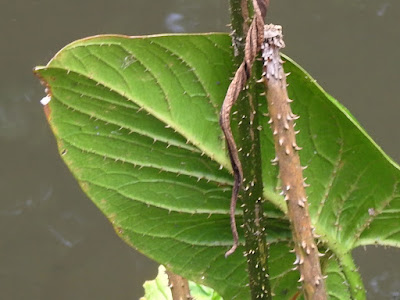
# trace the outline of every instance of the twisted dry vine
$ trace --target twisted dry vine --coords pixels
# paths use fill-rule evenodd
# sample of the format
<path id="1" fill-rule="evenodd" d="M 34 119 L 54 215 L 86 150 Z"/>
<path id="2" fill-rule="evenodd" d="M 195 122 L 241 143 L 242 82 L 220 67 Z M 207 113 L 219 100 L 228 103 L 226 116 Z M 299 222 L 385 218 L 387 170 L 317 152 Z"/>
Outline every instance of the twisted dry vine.
<path id="1" fill-rule="evenodd" d="M 245 56 L 244 60 L 239 67 L 227 91 L 220 113 L 220 124 L 226 139 L 230 158 L 234 174 L 234 185 L 232 191 L 230 210 L 231 227 L 233 238 L 233 245 L 231 249 L 227 251 L 225 255 L 226 257 L 234 253 L 238 245 L 238 235 L 235 217 L 235 212 L 238 195 L 243 178 L 243 169 L 239 158 L 238 151 L 232 132 L 230 124 L 230 116 L 232 108 L 238 98 L 240 92 L 244 89 L 247 82 L 251 75 L 251 70 L 257 55 L 261 49 L 261 47 L 263 40 L 264 17 L 265 17 L 269 1 L 259 1 L 253 0 L 254 13 L 254 17 L 247 33 L 245 47 Z"/>

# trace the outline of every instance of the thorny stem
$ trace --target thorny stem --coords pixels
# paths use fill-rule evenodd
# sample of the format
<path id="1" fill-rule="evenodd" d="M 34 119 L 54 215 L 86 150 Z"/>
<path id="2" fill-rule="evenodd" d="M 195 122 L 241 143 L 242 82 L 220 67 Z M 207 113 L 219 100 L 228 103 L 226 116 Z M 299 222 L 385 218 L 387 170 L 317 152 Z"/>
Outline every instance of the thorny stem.
<path id="1" fill-rule="evenodd" d="M 171 290 L 173 300 L 190 300 L 194 299 L 191 296 L 189 288 L 188 280 L 166 269 L 166 273 L 168 277 L 169 282 L 169 286 Z"/>
<path id="2" fill-rule="evenodd" d="M 259 118 L 256 112 L 258 105 L 258 99 L 255 86 L 256 79 L 253 77 L 248 84 L 249 88 L 244 99 L 240 99 L 237 106 L 238 136 L 237 143 L 240 151 L 239 156 L 243 166 L 243 176 L 242 189 L 240 193 L 241 206 L 243 210 L 245 245 L 245 254 L 247 261 L 252 299 L 272 299 L 269 280 L 268 257 L 268 245 L 266 239 L 266 219 L 263 209 L 263 184 L 261 174 L 261 158 L 259 136 Z M 255 72 L 258 68 L 253 68 Z"/>
<path id="3" fill-rule="evenodd" d="M 244 59 L 240 64 L 228 88 L 220 112 L 220 125 L 226 139 L 230 159 L 234 175 L 234 185 L 232 191 L 230 210 L 231 227 L 234 242 L 232 248 L 224 256 L 228 256 L 235 252 L 238 245 L 239 239 L 236 224 L 235 213 L 238 194 L 244 178 L 241 161 L 239 157 L 239 150 L 236 143 L 232 132 L 231 121 L 231 114 L 232 108 L 240 96 L 244 89 L 248 89 L 248 85 L 247 81 L 250 80 L 252 68 L 258 52 L 261 50 L 261 46 L 263 39 L 263 29 L 264 23 L 263 18 L 265 17 L 268 1 L 264 0 L 253 0 L 254 10 L 256 12 L 246 35 L 246 39 L 244 53 Z M 264 16 L 261 12 L 258 1 L 262 2 L 264 9 Z M 246 155 L 249 156 L 248 152 Z M 246 7 L 246 12 L 248 11 Z"/>
<path id="4" fill-rule="evenodd" d="M 283 69 L 283 62 L 280 57 L 280 49 L 285 46 L 282 37 L 282 27 L 270 24 L 265 26 L 263 50 L 264 68 L 263 76 L 267 92 L 268 110 L 270 117 L 271 128 L 273 132 L 276 156 L 273 162 L 279 164 L 279 174 L 282 185 L 282 189 L 288 208 L 288 217 L 291 223 L 293 240 L 295 245 L 296 260 L 295 264 L 300 272 L 300 282 L 302 282 L 305 299 L 322 300 L 327 298 L 324 280 L 322 275 L 319 258 L 319 252 L 314 240 L 314 235 L 308 208 L 308 204 L 305 189 L 306 185 L 303 178 L 298 151 L 302 149 L 296 144 L 295 120 L 299 117 L 292 113 L 290 106 L 290 100 L 287 93 L 286 75 Z"/>
<path id="5" fill-rule="evenodd" d="M 242 186 L 239 196 L 243 210 L 245 245 L 245 254 L 248 264 L 249 282 L 252 299 L 271 299 L 271 295 L 267 263 L 268 255 L 268 246 L 266 241 L 265 222 L 265 218 L 262 205 L 262 192 L 261 159 L 258 126 L 258 116 L 256 113 L 258 105 L 257 95 L 255 87 L 255 78 L 252 76 L 247 79 L 248 89 L 239 93 L 237 100 L 237 104 L 233 109 L 234 118 L 232 120 L 232 126 L 237 129 L 236 142 L 236 149 L 239 160 L 239 170 L 235 171 L 235 179 L 239 178 Z M 249 12 L 253 11 L 250 1 L 244 0 L 231 0 L 232 38 L 235 54 L 235 64 L 240 69 L 239 65 L 243 66 L 245 46 L 247 47 L 244 42 L 249 28 L 250 19 Z M 246 72 L 256 74 L 257 69 L 252 71 L 251 66 Z M 235 238 L 236 225 L 233 222 L 232 229 Z M 236 244 L 227 254 L 231 254 L 235 250 Z M 247 80 L 240 77 L 240 82 Z M 230 149 L 231 161 L 233 157 Z M 250 66 L 246 61 L 246 67 Z"/>
<path id="6" fill-rule="evenodd" d="M 242 12 L 242 3 L 248 1 L 238 0 L 230 0 L 231 32 L 232 44 L 234 48 L 235 64 L 237 68 L 243 60 L 244 56 L 244 52 L 245 38 L 248 28 L 249 27 L 244 25 L 249 21 L 244 19 Z"/>

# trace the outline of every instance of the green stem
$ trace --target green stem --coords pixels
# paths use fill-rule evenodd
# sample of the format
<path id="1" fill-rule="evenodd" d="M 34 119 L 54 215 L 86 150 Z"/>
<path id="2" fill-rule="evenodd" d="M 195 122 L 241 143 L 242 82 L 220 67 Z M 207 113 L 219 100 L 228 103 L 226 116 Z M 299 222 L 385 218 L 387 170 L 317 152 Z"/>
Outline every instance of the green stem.
<path id="1" fill-rule="evenodd" d="M 266 239 L 265 223 L 266 222 L 263 210 L 263 189 L 260 146 L 258 125 L 259 126 L 258 114 L 256 113 L 258 106 L 258 100 L 256 88 L 256 79 L 254 76 L 248 80 L 248 89 L 240 94 L 237 104 L 233 108 L 234 118 L 232 118 L 232 130 L 236 132 L 235 139 L 239 152 L 239 156 L 243 170 L 243 177 L 242 188 L 239 196 L 243 210 L 246 257 L 248 265 L 249 280 L 252 299 L 272 299 L 268 271 L 268 245 Z M 235 64 L 237 68 L 243 60 L 244 54 L 244 48 L 247 24 L 249 17 L 243 17 L 242 6 L 243 1 L 237 0 L 231 0 L 232 36 L 236 53 Z M 261 69 L 257 66 L 252 69 L 252 74 L 261 74 Z M 253 10 L 246 5 L 246 10 L 245 15 Z"/>
<path id="2" fill-rule="evenodd" d="M 347 247 L 342 244 L 334 242 L 335 238 L 329 234 L 324 232 L 325 233 L 318 232 L 322 237 L 326 247 L 330 249 L 329 253 L 333 253 L 336 257 L 339 264 L 343 272 L 346 279 L 351 296 L 351 299 L 358 300 L 366 300 L 366 293 L 364 285 L 360 274 L 357 267 L 354 262 L 351 252 L 350 252 L 352 247 Z"/>
<path id="3" fill-rule="evenodd" d="M 238 125 L 237 145 L 240 150 L 239 155 L 243 168 L 243 178 L 242 189 L 239 196 L 241 200 L 243 210 L 244 226 L 244 231 L 246 246 L 246 256 L 248 264 L 248 268 L 251 292 L 253 299 L 271 299 L 270 285 L 268 275 L 268 245 L 266 241 L 265 220 L 263 209 L 263 185 L 261 171 L 261 158 L 258 126 L 259 126 L 256 110 L 258 103 L 253 77 L 249 83 L 249 90 L 238 101 L 237 109 Z"/>
<path id="4" fill-rule="evenodd" d="M 251 0 L 230 0 L 231 24 L 231 32 L 232 42 L 234 49 L 235 65 L 238 67 L 242 62 L 244 58 L 244 51 L 247 32 L 251 23 L 253 12 L 253 8 Z"/>
<path id="5" fill-rule="evenodd" d="M 244 36 L 243 31 L 243 22 L 244 20 L 242 15 L 241 4 L 242 0 L 230 0 L 230 5 L 231 29 L 236 30 L 236 34 L 243 37 Z"/>
<path id="6" fill-rule="evenodd" d="M 358 300 L 362 300 L 366 299 L 366 296 L 364 286 L 361 277 L 353 260 L 351 253 L 346 253 L 348 254 L 338 255 L 340 264 L 345 275 L 349 285 L 349 289 L 352 297 L 352 299 Z"/>

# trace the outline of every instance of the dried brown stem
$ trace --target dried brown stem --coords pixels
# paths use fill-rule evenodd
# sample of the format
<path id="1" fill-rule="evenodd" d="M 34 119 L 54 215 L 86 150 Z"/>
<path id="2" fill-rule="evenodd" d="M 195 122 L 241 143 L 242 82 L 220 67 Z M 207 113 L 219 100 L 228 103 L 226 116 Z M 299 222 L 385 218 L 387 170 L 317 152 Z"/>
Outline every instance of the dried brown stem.
<path id="1" fill-rule="evenodd" d="M 168 276 L 169 282 L 169 286 L 171 290 L 173 300 L 192 300 L 193 298 L 191 297 L 189 287 L 188 280 L 170 271 L 166 270 L 166 272 Z"/>
<path id="2" fill-rule="evenodd" d="M 299 282 L 303 282 L 303 288 L 306 299 L 321 300 L 327 298 L 326 294 L 325 285 L 320 266 L 318 249 L 314 241 L 313 230 L 309 213 L 304 181 L 298 152 L 301 148 L 296 143 L 296 133 L 294 129 L 295 121 L 298 117 L 291 112 L 290 101 L 287 91 L 286 76 L 283 69 L 283 63 L 279 55 L 280 49 L 285 46 L 282 37 L 282 30 L 280 26 L 270 25 L 266 25 L 265 28 L 263 49 L 264 69 L 263 75 L 267 91 L 268 108 L 270 117 L 270 122 L 273 133 L 276 155 L 274 162 L 279 162 L 280 176 L 282 184 L 282 188 L 288 207 L 288 216 L 292 226 L 293 239 L 295 246 L 296 259 L 295 264 L 300 269 L 300 278 Z"/>

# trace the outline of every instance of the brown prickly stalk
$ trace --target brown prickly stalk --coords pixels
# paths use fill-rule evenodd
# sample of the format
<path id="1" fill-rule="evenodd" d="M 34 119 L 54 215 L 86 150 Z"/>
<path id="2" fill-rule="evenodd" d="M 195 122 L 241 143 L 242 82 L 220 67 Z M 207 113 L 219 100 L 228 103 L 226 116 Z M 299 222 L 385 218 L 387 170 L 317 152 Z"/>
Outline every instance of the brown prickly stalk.
<path id="1" fill-rule="evenodd" d="M 166 269 L 166 273 L 168 277 L 169 282 L 169 286 L 171 290 L 173 300 L 190 300 L 194 299 L 191 296 L 189 288 L 188 280 Z"/>
<path id="2" fill-rule="evenodd" d="M 302 282 L 305 298 L 314 300 L 327 299 L 324 280 L 320 266 L 318 249 L 314 240 L 313 229 L 309 213 L 304 181 L 298 151 L 302 149 L 297 145 L 295 136 L 297 132 L 294 130 L 295 120 L 299 117 L 291 112 L 290 101 L 287 92 L 286 74 L 284 73 L 283 64 L 279 52 L 285 45 L 282 39 L 282 26 L 272 25 L 265 25 L 264 36 L 264 42 L 262 48 L 262 55 L 264 60 L 263 77 L 267 92 L 268 107 L 270 118 L 270 123 L 274 138 L 276 157 L 272 162 L 279 163 L 279 174 L 282 184 L 282 189 L 288 208 L 288 217 L 291 223 L 296 256 L 295 264 L 300 272 L 300 282 Z"/>

